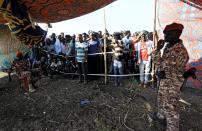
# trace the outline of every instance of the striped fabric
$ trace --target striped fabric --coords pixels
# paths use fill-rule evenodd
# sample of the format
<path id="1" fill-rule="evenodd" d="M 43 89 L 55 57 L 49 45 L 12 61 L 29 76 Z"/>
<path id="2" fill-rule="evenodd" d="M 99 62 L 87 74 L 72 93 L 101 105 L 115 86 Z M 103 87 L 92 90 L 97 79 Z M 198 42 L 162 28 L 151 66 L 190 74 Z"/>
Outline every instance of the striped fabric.
<path id="1" fill-rule="evenodd" d="M 26 9 L 23 5 L 19 4 L 17 0 L 1 0 L 0 3 L 0 13 L 2 13 L 7 21 L 8 21 L 9 27 L 11 31 L 23 44 L 30 45 L 38 44 L 39 42 L 43 41 L 45 37 L 47 32 L 43 30 L 38 26 L 34 26 L 31 21 Z"/>
<path id="2" fill-rule="evenodd" d="M 87 43 L 83 42 L 84 43 L 76 42 L 76 58 L 77 62 L 87 62 L 87 55 L 88 47 Z"/>
<path id="3" fill-rule="evenodd" d="M 118 60 L 122 60 L 123 56 L 123 46 L 119 44 L 113 44 L 113 49 L 112 50 L 114 53 L 114 59 Z"/>

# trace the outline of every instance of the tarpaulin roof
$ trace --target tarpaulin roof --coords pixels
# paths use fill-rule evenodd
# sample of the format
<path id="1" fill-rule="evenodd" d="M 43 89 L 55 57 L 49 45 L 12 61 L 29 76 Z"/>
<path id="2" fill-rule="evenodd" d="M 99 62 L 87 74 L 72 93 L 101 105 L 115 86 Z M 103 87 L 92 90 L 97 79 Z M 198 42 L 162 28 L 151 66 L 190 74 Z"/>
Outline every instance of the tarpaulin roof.
<path id="1" fill-rule="evenodd" d="M 202 0 L 180 0 L 190 5 L 202 10 Z"/>
<path id="2" fill-rule="evenodd" d="M 116 0 L 18 0 L 19 2 L 27 8 L 28 12 L 31 16 L 34 21 L 39 22 L 46 23 L 50 23 L 57 22 L 73 18 L 92 12 L 111 3 Z M 6 22 L 0 13 L 0 23 L 4 23 Z"/>

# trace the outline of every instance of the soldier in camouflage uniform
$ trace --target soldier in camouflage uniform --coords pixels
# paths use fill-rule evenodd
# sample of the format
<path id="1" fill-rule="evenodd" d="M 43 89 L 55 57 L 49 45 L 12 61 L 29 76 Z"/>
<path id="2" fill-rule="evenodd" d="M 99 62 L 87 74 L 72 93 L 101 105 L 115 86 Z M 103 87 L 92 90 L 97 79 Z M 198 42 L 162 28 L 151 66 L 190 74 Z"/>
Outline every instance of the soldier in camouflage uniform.
<path id="1" fill-rule="evenodd" d="M 156 55 L 154 62 L 157 66 L 158 67 L 157 76 L 160 80 L 159 86 L 158 97 L 158 110 L 157 117 L 161 119 L 165 119 L 167 124 L 166 131 L 179 131 L 179 110 L 178 108 L 180 96 L 180 87 L 182 86 L 184 78 L 183 79 L 183 74 L 185 71 L 185 67 L 188 61 L 188 54 L 186 49 L 183 44 L 182 40 L 179 39 L 180 36 L 184 27 L 180 24 L 174 23 L 173 24 L 167 25 L 164 30 L 164 45 L 163 47 Z"/>
<path id="2" fill-rule="evenodd" d="M 21 84 L 21 86 L 26 90 L 24 91 L 34 92 L 35 90 L 35 88 L 33 86 L 40 78 L 41 76 L 40 70 L 37 68 L 30 69 L 30 65 L 31 66 L 28 60 L 24 58 L 22 57 L 24 57 L 22 53 L 18 50 L 16 54 L 16 56 L 17 58 L 13 61 L 12 68 L 13 69 L 16 71 L 16 74 L 20 80 Z"/>

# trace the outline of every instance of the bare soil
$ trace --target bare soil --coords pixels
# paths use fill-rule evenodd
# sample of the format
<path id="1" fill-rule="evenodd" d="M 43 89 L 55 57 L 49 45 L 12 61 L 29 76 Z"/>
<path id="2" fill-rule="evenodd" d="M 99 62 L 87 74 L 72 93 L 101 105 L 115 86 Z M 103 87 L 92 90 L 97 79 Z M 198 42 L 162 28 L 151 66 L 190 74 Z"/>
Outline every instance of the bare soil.
<path id="1" fill-rule="evenodd" d="M 156 88 L 142 88 L 138 87 L 136 82 L 131 78 L 125 79 L 124 86 L 118 88 L 113 86 L 113 80 L 110 78 L 108 85 L 104 85 L 101 79 L 89 82 L 87 85 L 77 84 L 77 79 L 72 80 L 69 78 L 57 76 L 52 79 L 46 77 L 42 78 L 41 87 L 37 89 L 37 91 L 33 93 L 28 93 L 24 92 L 15 76 L 12 76 L 13 80 L 12 82 L 8 82 L 8 78 L 4 77 L 0 79 L 0 131 L 162 131 L 166 128 L 161 124 L 155 121 L 151 121 L 149 115 L 156 111 Z M 181 103 L 180 104 L 180 125 L 181 131 L 202 131 L 202 91 L 197 89 L 185 89 L 181 95 L 182 98 L 191 104 L 191 106 Z M 81 102 L 87 102 L 82 104 Z"/>

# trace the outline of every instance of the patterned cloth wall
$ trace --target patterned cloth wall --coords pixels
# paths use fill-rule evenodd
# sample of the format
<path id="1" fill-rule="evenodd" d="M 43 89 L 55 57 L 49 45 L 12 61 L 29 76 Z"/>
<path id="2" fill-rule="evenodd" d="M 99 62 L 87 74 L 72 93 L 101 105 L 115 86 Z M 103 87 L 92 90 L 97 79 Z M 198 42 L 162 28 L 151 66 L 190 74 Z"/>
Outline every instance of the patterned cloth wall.
<path id="1" fill-rule="evenodd" d="M 186 2 L 184 2 L 177 0 L 158 0 L 157 17 L 158 22 L 157 26 L 158 26 L 161 33 L 160 33 L 163 38 L 162 31 L 166 25 L 174 22 L 181 23 L 183 24 L 185 28 L 184 29 L 181 38 L 183 40 L 189 54 L 189 62 L 186 68 L 195 67 L 197 68 L 197 74 L 198 78 L 202 80 L 202 10 L 197 7 L 193 6 L 192 7 L 190 3 L 187 3 L 192 1 L 190 0 L 186 0 Z M 191 87 L 201 87 L 201 85 L 199 81 L 191 79 L 190 78 L 187 84 L 187 85 Z M 202 5 L 202 1 L 198 0 L 199 1 L 195 0 L 198 4 Z"/>

